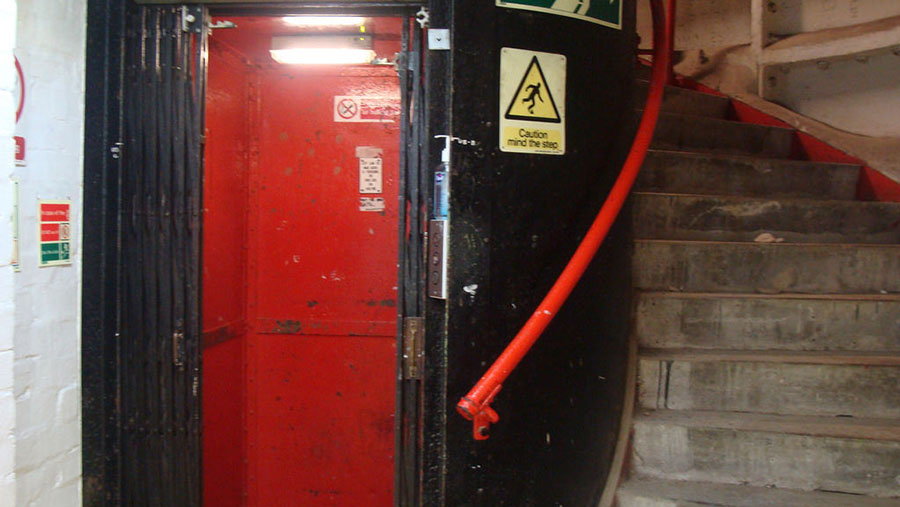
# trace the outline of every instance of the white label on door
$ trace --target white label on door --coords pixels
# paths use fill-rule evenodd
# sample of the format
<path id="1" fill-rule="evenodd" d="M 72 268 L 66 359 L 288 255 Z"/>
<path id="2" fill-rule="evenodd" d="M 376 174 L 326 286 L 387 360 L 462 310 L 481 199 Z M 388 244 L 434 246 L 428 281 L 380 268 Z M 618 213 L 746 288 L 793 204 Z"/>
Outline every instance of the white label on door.
<path id="1" fill-rule="evenodd" d="M 364 194 L 379 194 L 383 192 L 383 163 L 381 158 L 373 157 L 374 158 L 364 157 L 359 159 L 359 193 Z"/>
<path id="2" fill-rule="evenodd" d="M 362 211 L 380 212 L 385 210 L 385 203 L 384 198 L 378 197 L 360 197 L 359 206 L 359 210 Z"/>

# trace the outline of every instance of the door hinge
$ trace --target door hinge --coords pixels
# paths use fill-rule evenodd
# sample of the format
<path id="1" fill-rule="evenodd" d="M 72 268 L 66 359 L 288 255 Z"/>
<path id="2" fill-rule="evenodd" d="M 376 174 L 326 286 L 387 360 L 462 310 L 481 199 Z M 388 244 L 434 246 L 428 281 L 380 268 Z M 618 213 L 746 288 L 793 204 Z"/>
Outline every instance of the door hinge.
<path id="1" fill-rule="evenodd" d="M 402 372 L 403 379 L 417 379 L 421 378 L 423 362 L 424 328 L 424 318 L 420 317 L 407 317 L 403 319 Z"/>

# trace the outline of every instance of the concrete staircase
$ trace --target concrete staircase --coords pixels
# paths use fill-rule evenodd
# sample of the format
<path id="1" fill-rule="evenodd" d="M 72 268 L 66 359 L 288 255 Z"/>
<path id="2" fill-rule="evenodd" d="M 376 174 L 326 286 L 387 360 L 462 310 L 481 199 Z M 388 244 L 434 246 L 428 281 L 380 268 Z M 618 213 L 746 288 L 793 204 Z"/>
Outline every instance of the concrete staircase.
<path id="1" fill-rule="evenodd" d="M 634 194 L 634 232 L 633 281 L 636 292 L 634 331 L 639 348 L 637 397 L 626 479 L 617 492 L 618 505 L 625 507 L 723 506 L 900 506 L 900 204 L 853 201 L 859 167 L 792 160 L 793 130 L 728 122 L 729 100 L 682 89 L 668 89 L 664 105 L 665 112 Z"/>

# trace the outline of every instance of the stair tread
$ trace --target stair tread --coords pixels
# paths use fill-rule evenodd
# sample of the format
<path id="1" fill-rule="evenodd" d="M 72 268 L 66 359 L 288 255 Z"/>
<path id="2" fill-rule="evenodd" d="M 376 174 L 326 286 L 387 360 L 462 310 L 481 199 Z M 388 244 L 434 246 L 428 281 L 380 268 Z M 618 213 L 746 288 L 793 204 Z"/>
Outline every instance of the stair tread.
<path id="1" fill-rule="evenodd" d="M 661 111 L 659 115 L 659 121 L 663 121 L 668 118 L 675 119 L 688 119 L 695 122 L 702 123 L 710 123 L 725 126 L 731 126 L 744 128 L 748 130 L 761 130 L 776 131 L 788 133 L 793 133 L 795 129 L 787 127 L 764 125 L 743 122 L 736 120 L 686 114 L 671 112 Z M 692 152 L 704 152 L 720 154 L 721 152 L 700 149 L 696 150 L 689 150 Z M 664 149 L 660 151 L 688 151 L 686 150 L 678 150 Z M 638 108 L 636 112 L 640 114 L 644 111 Z"/>
<path id="2" fill-rule="evenodd" d="M 775 197 L 732 195 L 701 193 L 691 193 L 639 190 L 631 192 L 635 195 L 683 198 L 704 198 L 728 201 L 759 202 L 771 202 L 805 204 L 812 205 L 830 205 L 850 207 L 896 208 L 900 210 L 900 202 L 872 201 L 861 201 L 837 199 L 819 199 L 807 197 Z"/>
<path id="3" fill-rule="evenodd" d="M 829 198 L 835 200 L 852 201 L 856 199 L 857 182 L 860 169 L 860 165 L 830 163 L 714 152 L 655 149 L 648 152 L 635 186 L 635 190 L 676 193 L 702 193 L 714 195 L 731 195 L 758 196 L 767 198 L 790 197 Z"/>
<path id="4" fill-rule="evenodd" d="M 633 242 L 633 284 L 637 289 L 705 292 L 814 293 L 900 293 L 900 244 L 888 244 L 834 243 L 830 244 L 806 242 L 758 243 L 747 241 L 701 241 L 638 239 Z"/>
<path id="5" fill-rule="evenodd" d="M 720 118 L 725 118 L 729 111 L 731 102 L 728 97 L 710 94 L 679 87 L 666 85 L 662 106 L 662 111 L 697 116 Z M 636 82 L 637 92 L 634 97 L 638 108 L 644 106 L 649 89 L 649 81 L 639 78 Z"/>
<path id="6" fill-rule="evenodd" d="M 692 410 L 643 409 L 636 412 L 634 419 L 636 423 L 677 425 L 688 427 L 726 429 L 770 433 L 780 433 L 824 437 L 895 441 L 900 441 L 900 420 L 888 418 L 873 418 L 774 414 L 743 412 L 727 412 Z"/>
<path id="7" fill-rule="evenodd" d="M 737 507 L 773 507 L 796 506 L 840 507 L 885 507 L 898 505 L 898 499 L 879 498 L 850 494 L 819 491 L 807 491 L 705 482 L 679 481 L 633 477 L 619 488 L 619 492 L 628 495 L 686 501 L 702 505 Z"/>
<path id="8" fill-rule="evenodd" d="M 684 348 L 644 348 L 639 352 L 641 359 L 668 360 L 675 360 L 697 362 L 763 362 L 793 364 L 850 365 L 885 366 L 900 366 L 900 355 L 894 352 L 886 351 L 861 352 L 857 351 L 800 351 L 778 350 L 727 350 Z"/>
<path id="9" fill-rule="evenodd" d="M 769 243 L 746 241 L 725 241 L 703 240 L 658 239 L 640 238 L 633 241 L 640 243 L 677 244 L 696 245 L 718 245 L 741 246 L 766 248 L 770 247 L 775 248 L 799 248 L 820 247 L 839 249 L 859 249 L 863 248 L 882 249 L 900 249 L 900 244 L 878 244 L 856 243 L 818 243 L 814 242 L 804 243 L 769 242 Z"/>
<path id="10" fill-rule="evenodd" d="M 713 151 L 693 150 L 690 151 L 659 148 L 649 148 L 648 153 L 662 154 L 668 156 L 691 158 L 710 157 L 725 160 L 739 160 L 751 162 L 756 161 L 788 166 L 816 166 L 840 168 L 853 168 L 858 169 L 861 165 L 847 163 L 789 159 L 775 159 L 755 155 L 722 153 Z M 784 127 L 774 127 L 760 126 L 768 128 L 778 128 L 788 130 L 792 130 Z M 733 123 L 742 123 L 732 120 L 724 120 Z M 759 126 L 754 124 L 743 124 Z"/>
<path id="11" fill-rule="evenodd" d="M 827 294 L 781 293 L 774 294 L 733 292 L 735 293 L 720 292 L 690 292 L 656 291 L 645 290 L 647 291 L 638 291 L 641 297 L 657 297 L 693 299 L 724 299 L 728 298 L 765 299 L 784 299 L 795 300 L 799 299 L 847 301 L 871 301 L 900 302 L 900 294 L 877 294 L 865 293 L 855 294 L 851 293 Z"/>
<path id="12" fill-rule="evenodd" d="M 813 242 L 833 244 L 848 243 L 877 244 L 900 244 L 900 203 L 802 198 L 771 198 L 756 196 L 722 195 L 675 192 L 643 192 L 634 192 L 634 237 L 653 239 L 807 243 Z"/>

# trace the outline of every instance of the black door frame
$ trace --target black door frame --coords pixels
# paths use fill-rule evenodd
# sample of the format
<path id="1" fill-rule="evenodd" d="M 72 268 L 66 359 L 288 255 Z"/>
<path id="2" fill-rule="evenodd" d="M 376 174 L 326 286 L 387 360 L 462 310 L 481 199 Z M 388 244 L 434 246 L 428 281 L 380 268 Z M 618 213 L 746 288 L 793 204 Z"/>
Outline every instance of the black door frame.
<path id="1" fill-rule="evenodd" d="M 118 497 L 119 442 L 114 432 L 117 394 L 115 334 L 118 328 L 118 225 L 119 177 L 123 162 L 115 152 L 122 137 L 122 102 L 125 3 L 115 0 L 89 0 L 87 7 L 86 76 L 84 166 L 84 231 L 82 317 L 82 407 L 83 499 L 85 505 L 94 506 L 114 504 Z"/>

